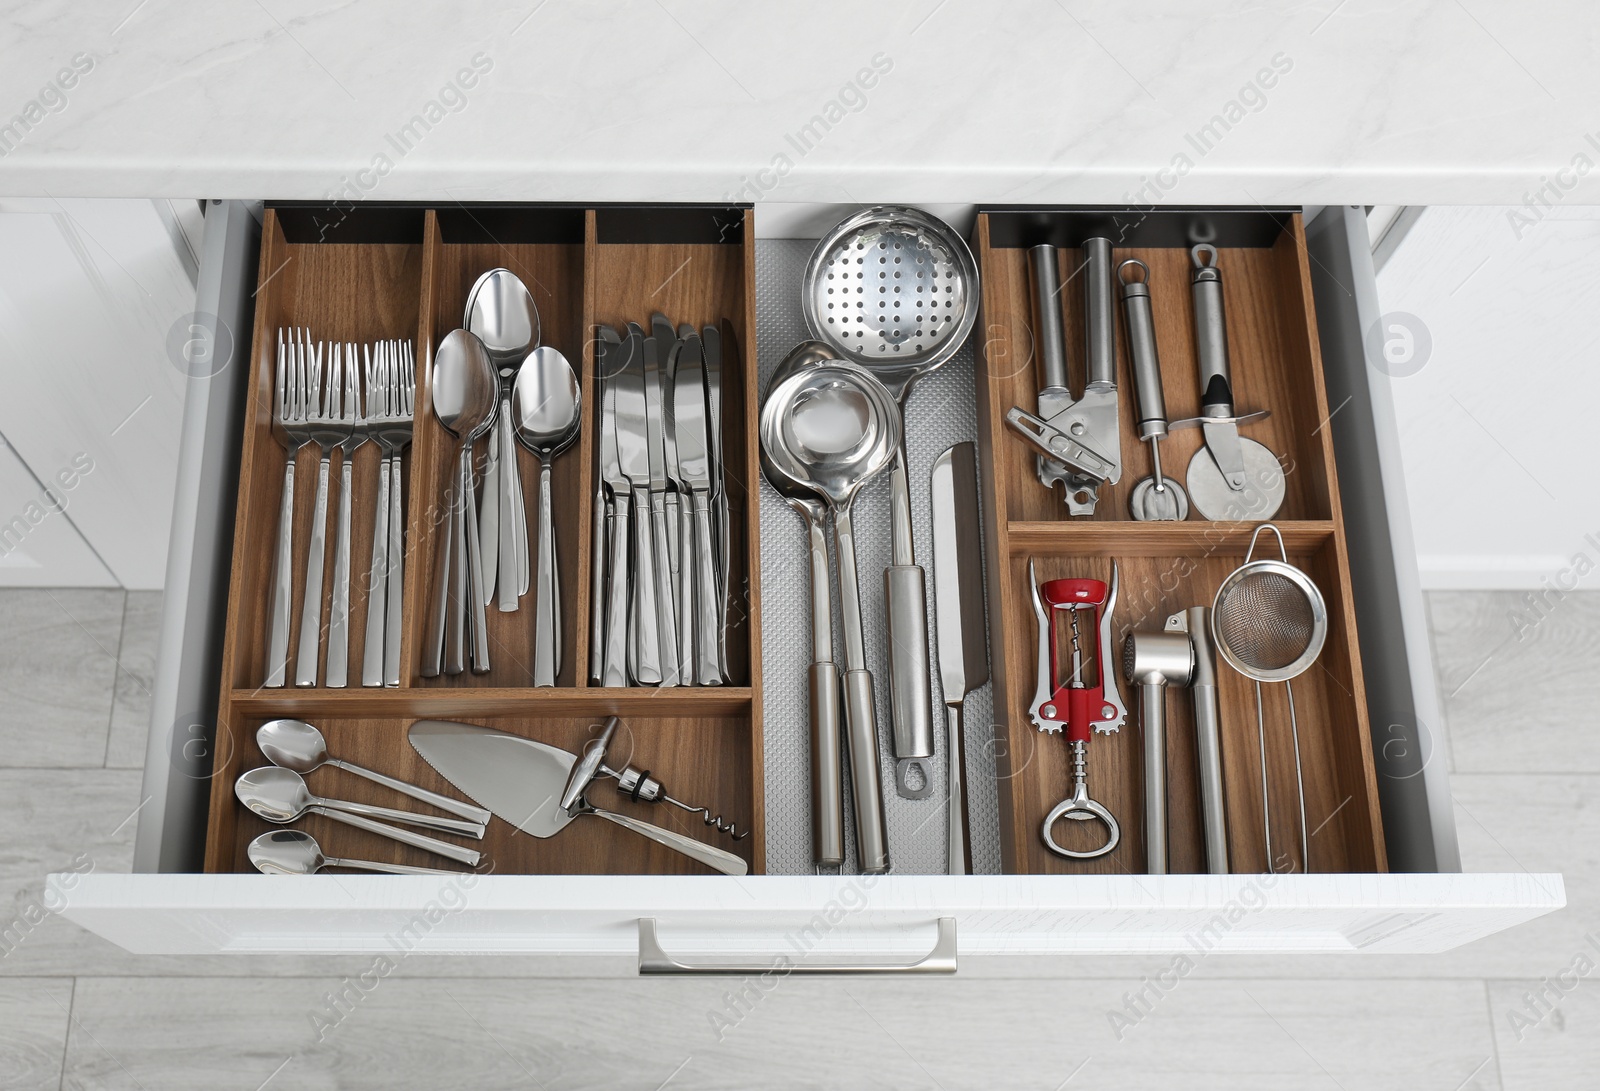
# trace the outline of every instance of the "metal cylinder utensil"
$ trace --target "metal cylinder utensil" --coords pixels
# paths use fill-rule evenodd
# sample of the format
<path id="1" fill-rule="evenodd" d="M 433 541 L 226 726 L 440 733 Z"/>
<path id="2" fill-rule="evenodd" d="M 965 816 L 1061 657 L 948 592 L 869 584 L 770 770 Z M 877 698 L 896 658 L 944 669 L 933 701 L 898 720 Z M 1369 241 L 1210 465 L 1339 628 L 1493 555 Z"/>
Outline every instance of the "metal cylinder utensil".
<path id="1" fill-rule="evenodd" d="M 1194 670 L 1194 653 L 1187 635 L 1181 633 L 1136 631 L 1129 634 L 1124 643 L 1123 670 L 1126 680 L 1140 687 L 1144 749 L 1145 839 L 1148 874 L 1166 874 L 1168 866 L 1166 754 L 1165 735 L 1165 690 L 1168 685 L 1188 685 Z"/>
<path id="2" fill-rule="evenodd" d="M 1067 372 L 1060 294 L 1057 247 L 1042 243 L 1029 249 L 1033 274 L 1036 340 L 1042 389 L 1066 390 Z"/>
<path id="3" fill-rule="evenodd" d="M 1189 684 L 1193 703 L 1202 823 L 1208 872 L 1212 874 L 1229 874 L 1227 822 L 1223 790 L 1216 652 L 1211 638 L 1209 607 L 1196 606 L 1168 620 L 1169 630 L 1176 620 L 1185 623 L 1194 654 L 1194 672 Z"/>

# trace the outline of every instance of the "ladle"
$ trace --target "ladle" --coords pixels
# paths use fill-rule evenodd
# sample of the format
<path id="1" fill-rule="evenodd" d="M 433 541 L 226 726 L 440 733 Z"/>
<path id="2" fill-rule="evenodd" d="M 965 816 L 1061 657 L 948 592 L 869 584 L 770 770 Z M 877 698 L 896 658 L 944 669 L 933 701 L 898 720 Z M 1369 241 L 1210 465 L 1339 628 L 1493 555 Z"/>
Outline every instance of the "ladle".
<path id="1" fill-rule="evenodd" d="M 761 412 L 760 436 L 763 453 L 776 471 L 824 498 L 835 526 L 846 656 L 845 703 L 860 863 L 863 873 L 882 873 L 889 868 L 872 676 L 867 669 L 851 509 L 860 486 L 892 463 L 899 444 L 901 419 L 897 402 L 883 384 L 858 365 L 831 361 L 796 372 L 770 388 Z"/>

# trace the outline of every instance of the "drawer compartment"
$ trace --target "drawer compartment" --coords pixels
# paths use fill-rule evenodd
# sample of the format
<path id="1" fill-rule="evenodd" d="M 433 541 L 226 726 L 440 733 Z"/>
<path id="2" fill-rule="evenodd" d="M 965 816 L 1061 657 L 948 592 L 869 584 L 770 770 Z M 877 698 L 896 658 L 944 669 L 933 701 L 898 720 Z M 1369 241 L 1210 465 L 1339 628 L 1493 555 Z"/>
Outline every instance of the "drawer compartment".
<path id="1" fill-rule="evenodd" d="M 624 717 L 620 747 L 638 746 L 638 759 L 676 795 L 723 816 L 748 835 L 716 840 L 762 869 L 759 688 L 749 685 L 656 690 L 599 688 L 588 677 L 590 567 L 598 432 L 594 340 L 597 324 L 648 323 L 653 312 L 723 332 L 723 440 L 731 527 L 729 675 L 737 683 L 756 675 L 749 646 L 758 636 L 759 605 L 748 579 L 759 534 L 748 494 L 754 435 L 749 328 L 754 285 L 746 209 L 465 206 L 444 209 L 374 205 L 349 209 L 290 205 L 265 209 L 241 453 L 233 568 L 227 601 L 205 860 L 207 872 L 252 871 L 245 848 L 268 825 L 236 801 L 233 784 L 242 772 L 266 763 L 253 737 L 260 724 L 275 717 L 303 718 L 322 730 L 333 756 L 458 797 L 415 753 L 404 735 L 413 720 L 449 718 L 484 724 L 576 751 L 608 714 Z M 490 671 L 424 677 L 423 650 L 456 444 L 431 411 L 433 351 L 458 326 L 477 276 L 501 265 L 528 285 L 540 317 L 540 343 L 561 350 L 580 375 L 585 425 L 577 441 L 552 463 L 552 493 L 564 642 L 555 687 L 532 687 L 535 594 L 531 588 L 515 612 L 486 609 Z M 373 443 L 358 448 L 353 465 L 351 686 L 265 687 L 267 614 L 285 459 L 271 422 L 279 328 L 306 327 L 315 341 L 415 340 L 416 409 L 405 474 L 405 562 L 399 686 L 371 688 L 359 684 L 378 454 Z M 591 819 L 542 843 L 497 821 L 481 845 L 489 868 L 500 873 L 692 873 L 706 870 L 692 861 Z M 344 855 L 428 866 L 428 854 L 312 816 L 298 823 Z M 406 805 L 392 792 L 331 769 L 309 774 L 312 792 L 375 805 Z M 298 629 L 299 581 L 309 549 L 313 489 L 296 490 L 294 632 Z M 693 833 L 699 822 L 598 789 L 595 803 Z M 537 512 L 539 460 L 518 447 L 525 510 Z M 316 481 L 318 451 L 313 443 L 299 451 L 296 479 Z M 332 584 L 333 535 L 330 530 L 323 620 Z M 330 512 L 337 509 L 340 459 L 335 454 Z M 488 437 L 476 443 L 475 468 L 482 475 Z"/>

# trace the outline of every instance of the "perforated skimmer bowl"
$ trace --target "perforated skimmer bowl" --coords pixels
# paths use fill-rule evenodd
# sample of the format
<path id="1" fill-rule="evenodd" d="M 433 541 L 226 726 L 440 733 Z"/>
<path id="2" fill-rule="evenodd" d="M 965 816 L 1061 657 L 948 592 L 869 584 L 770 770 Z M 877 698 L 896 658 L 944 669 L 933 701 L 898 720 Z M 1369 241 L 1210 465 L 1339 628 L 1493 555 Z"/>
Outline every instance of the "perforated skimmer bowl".
<path id="1" fill-rule="evenodd" d="M 978 276 L 975 263 L 962 237 L 937 218 L 910 207 L 875 206 L 850 216 L 819 241 L 805 269 L 802 294 L 803 314 L 811 334 L 870 370 L 898 396 L 903 396 L 905 384 L 950 360 L 975 325 L 978 306 Z"/>

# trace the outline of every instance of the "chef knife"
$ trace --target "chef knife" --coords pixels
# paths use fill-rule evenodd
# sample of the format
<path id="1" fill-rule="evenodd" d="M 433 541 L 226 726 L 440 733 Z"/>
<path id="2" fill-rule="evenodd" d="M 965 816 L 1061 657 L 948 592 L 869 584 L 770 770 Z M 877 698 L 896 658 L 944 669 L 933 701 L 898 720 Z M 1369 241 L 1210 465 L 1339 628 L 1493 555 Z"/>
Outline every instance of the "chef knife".
<path id="1" fill-rule="evenodd" d="M 633 570 L 629 583 L 631 606 L 628 625 L 628 658 L 632 677 L 641 684 L 657 685 L 662 679 L 655 592 L 656 578 L 649 520 L 651 473 L 646 421 L 647 409 L 644 373 L 644 337 L 637 323 L 629 323 L 627 339 L 623 342 L 624 362 L 617 373 L 614 427 L 620 472 L 628 479 L 631 496 L 633 540 Z"/>
<path id="2" fill-rule="evenodd" d="M 577 758 L 570 752 L 527 738 L 479 726 L 446 721 L 422 720 L 412 724 L 407 736 L 424 760 L 456 788 L 506 822 L 535 837 L 548 838 L 560 832 L 577 814 L 591 813 L 680 852 L 728 875 L 748 874 L 748 864 L 735 854 L 664 828 L 582 802 L 571 812 L 559 806 Z"/>
<path id="3" fill-rule="evenodd" d="M 701 338 L 693 332 L 681 343 L 674 395 L 679 465 L 682 481 L 688 492 L 686 502 L 692 506 L 693 548 L 686 541 L 683 562 L 687 569 L 692 558 L 694 577 L 692 585 L 694 680 L 702 685 L 722 684 L 718 634 L 717 582 L 714 569 L 710 504 L 712 479 L 707 415 L 708 411 Z M 687 598 L 682 604 L 686 612 L 692 607 Z"/>
<path id="4" fill-rule="evenodd" d="M 989 680 L 981 546 L 978 521 L 978 492 L 976 450 L 971 442 L 956 444 L 937 456 L 931 474 L 938 657 L 942 691 L 947 710 L 947 755 L 949 786 L 947 835 L 948 873 L 965 874 L 968 869 L 967 812 L 961 715 L 964 696 Z"/>
<path id="5" fill-rule="evenodd" d="M 661 686 L 676 686 L 682 684 L 677 653 L 677 627 L 672 588 L 666 500 L 667 488 L 665 429 L 660 343 L 652 336 L 643 338 L 643 355 L 646 433 L 647 439 L 650 526 L 654 553 L 653 569 Z"/>

